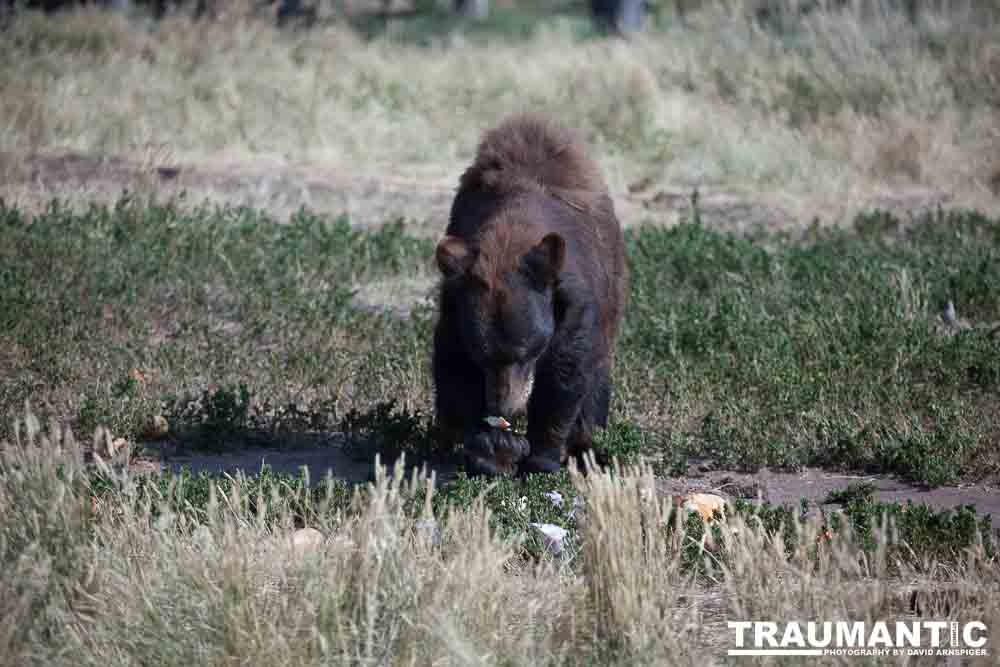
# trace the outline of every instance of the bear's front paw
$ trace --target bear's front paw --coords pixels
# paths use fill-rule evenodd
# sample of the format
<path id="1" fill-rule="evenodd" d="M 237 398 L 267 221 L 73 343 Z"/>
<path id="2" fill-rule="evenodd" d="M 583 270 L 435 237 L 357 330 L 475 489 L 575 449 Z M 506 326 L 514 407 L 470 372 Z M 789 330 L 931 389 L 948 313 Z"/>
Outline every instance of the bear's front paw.
<path id="1" fill-rule="evenodd" d="M 517 464 L 528 454 L 530 447 L 526 439 L 510 431 L 491 429 L 477 432 L 466 438 L 464 449 L 467 474 L 471 476 L 480 475 L 514 475 L 517 471 Z"/>

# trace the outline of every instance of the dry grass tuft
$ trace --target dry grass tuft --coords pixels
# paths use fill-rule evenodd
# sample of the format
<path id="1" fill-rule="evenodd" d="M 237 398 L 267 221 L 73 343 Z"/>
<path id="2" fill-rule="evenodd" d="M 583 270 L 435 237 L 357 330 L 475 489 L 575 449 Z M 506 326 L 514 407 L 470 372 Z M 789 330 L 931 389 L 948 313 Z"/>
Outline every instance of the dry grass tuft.
<path id="1" fill-rule="evenodd" d="M 602 621 L 597 628 L 601 639 L 630 653 L 664 659 L 685 655 L 692 647 L 688 634 L 697 624 L 697 615 L 680 603 L 681 598 L 689 594 L 696 585 L 692 577 L 681 571 L 681 547 L 688 536 L 679 519 L 669 540 L 662 531 L 670 521 L 672 504 L 670 499 L 657 497 L 655 477 L 649 467 L 626 468 L 620 477 L 600 474 L 593 467 L 586 476 L 574 475 L 574 481 L 589 503 L 582 552 L 582 572 L 588 583 L 588 589 L 594 612 Z"/>

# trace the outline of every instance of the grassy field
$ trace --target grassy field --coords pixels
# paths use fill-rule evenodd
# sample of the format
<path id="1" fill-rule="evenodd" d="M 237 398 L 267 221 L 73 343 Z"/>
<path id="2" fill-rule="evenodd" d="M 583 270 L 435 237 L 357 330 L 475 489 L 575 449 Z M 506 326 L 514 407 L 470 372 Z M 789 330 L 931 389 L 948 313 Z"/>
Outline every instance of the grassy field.
<path id="1" fill-rule="evenodd" d="M 312 31 L 280 31 L 250 17 L 194 24 L 175 16 L 158 25 L 86 11 L 50 18 L 27 14 L 0 30 L 0 472 L 0 664 L 698 665 L 725 663 L 735 640 L 727 620 L 979 620 L 1000 629 L 1000 581 L 995 528 L 972 507 L 942 513 L 921 505 L 881 503 L 863 483 L 795 508 L 737 501 L 712 525 L 679 508 L 661 483 L 696 462 L 733 471 L 822 469 L 888 475 L 929 487 L 962 484 L 995 488 L 1000 475 L 1000 116 L 997 14 L 987 3 L 952 2 L 911 17 L 888 2 L 853 2 L 845 9 L 753 16 L 753 3 L 733 0 L 678 16 L 662 6 L 653 31 L 630 42 L 599 39 L 576 7 L 553 16 L 501 6 L 490 22 L 472 29 L 436 13 L 415 19 L 328 21 Z M 332 174 L 347 189 L 383 179 L 415 189 L 452 188 L 482 129 L 508 112 L 529 107 L 555 113 L 590 141 L 626 214 L 631 295 L 616 363 L 612 423 L 597 445 L 624 464 L 612 471 L 493 481 L 458 479 L 444 486 L 379 471 L 367 487 L 263 472 L 252 477 L 140 473 L 123 464 L 147 448 L 150 417 L 165 416 L 172 441 L 192 451 L 294 446 L 305 438 L 342 433 L 361 456 L 441 460 L 431 419 L 430 336 L 435 315 L 433 245 L 444 224 L 405 198 L 336 210 L 235 206 L 206 190 L 170 197 L 151 174 L 176 164 L 233 173 L 264 163 Z M 69 153 L 131 162 L 138 169 L 114 183 L 133 193 L 91 191 L 35 173 L 37 160 Z M 746 220 L 743 207 L 716 218 L 721 192 L 743 192 L 784 217 Z M 532 522 L 566 528 L 562 553 L 553 555 Z M 323 544 L 303 552 L 289 537 L 304 525 L 323 531 Z M 826 656 L 818 664 L 879 664 L 872 658 Z M 130 447 L 107 455 L 116 437 Z"/>
<path id="2" fill-rule="evenodd" d="M 615 419 L 642 429 L 615 446 L 657 452 L 667 470 L 697 455 L 736 468 L 821 466 L 892 473 L 930 485 L 997 477 L 1000 472 L 998 389 L 1000 385 L 1000 222 L 974 213 L 941 212 L 907 224 L 881 213 L 860 217 L 852 229 L 811 228 L 795 235 L 762 232 L 751 239 L 714 231 L 695 220 L 670 228 L 642 227 L 627 234 L 633 288 L 616 371 Z M 0 207 L 2 277 L 0 291 L 4 353 L 0 405 L 13 418 L 29 399 L 45 415 L 68 421 L 84 439 L 100 424 L 122 438 L 137 439 L 150 415 L 165 414 L 176 429 L 263 430 L 273 442 L 294 429 L 337 429 L 352 411 L 375 420 L 374 407 L 389 401 L 424 423 L 432 402 L 428 365 L 434 299 L 411 301 L 408 315 L 373 308 L 357 296 L 393 290 L 393 285 L 428 284 L 433 243 L 409 236 L 404 223 L 389 224 L 373 232 L 355 231 L 343 217 L 332 221 L 304 212 L 281 224 L 254 210 L 162 206 L 126 200 L 79 214 L 57 206 L 29 221 L 16 209 Z M 961 321 L 952 327 L 941 320 L 942 305 L 951 300 Z"/>

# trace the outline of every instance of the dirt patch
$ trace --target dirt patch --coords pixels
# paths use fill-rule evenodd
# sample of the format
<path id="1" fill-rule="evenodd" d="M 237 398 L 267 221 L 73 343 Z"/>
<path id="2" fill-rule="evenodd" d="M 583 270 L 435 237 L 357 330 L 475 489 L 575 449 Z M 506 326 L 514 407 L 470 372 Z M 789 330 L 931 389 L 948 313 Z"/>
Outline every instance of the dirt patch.
<path id="1" fill-rule="evenodd" d="M 282 223 L 302 207 L 333 216 L 347 213 L 357 227 L 375 226 L 402 218 L 422 221 L 411 230 L 416 233 L 431 231 L 431 226 L 423 221 L 434 220 L 433 232 L 437 233 L 444 225 L 453 195 L 451 182 L 389 174 L 378 178 L 344 173 L 342 169 L 316 164 L 291 164 L 269 159 L 258 160 L 251 164 L 223 165 L 149 165 L 116 158 L 72 154 L 55 156 L 22 156 L 0 155 L 0 165 L 6 165 L 0 187 L 0 196 L 31 212 L 39 211 L 54 198 L 110 204 L 126 192 L 163 201 L 181 197 L 192 203 L 208 202 L 246 206 L 266 210 Z"/>
<path id="2" fill-rule="evenodd" d="M 378 169 L 378 176 L 345 172 L 342 168 L 318 163 L 293 163 L 268 157 L 235 164 L 163 164 L 81 154 L 29 155 L 0 154 L 0 197 L 29 211 L 39 211 L 53 198 L 111 204 L 125 191 L 162 200 L 183 196 L 190 202 L 210 202 L 250 206 L 268 211 L 280 222 L 302 207 L 328 215 L 348 214 L 356 227 L 371 227 L 402 218 L 415 222 L 408 229 L 415 234 L 436 237 L 445 227 L 460 170 L 458 165 L 453 173 L 421 172 L 395 173 L 392 166 Z M 783 228 L 802 226 L 813 221 L 796 218 L 780 193 L 748 192 L 708 188 L 698 191 L 697 202 L 703 224 L 740 234 L 758 227 Z M 692 217 L 692 190 L 656 188 L 646 182 L 630 185 L 626 191 L 612 193 L 620 220 L 626 226 L 650 223 L 669 226 Z M 869 206 L 906 214 L 932 209 L 949 202 L 948 196 L 929 191 L 915 191 L 871 200 Z"/>
<path id="3" fill-rule="evenodd" d="M 312 484 L 321 484 L 328 474 L 350 484 L 364 483 L 374 478 L 374 461 L 360 458 L 345 447 L 342 434 L 296 434 L 278 447 L 237 446 L 222 452 L 209 452 L 178 449 L 174 443 L 145 444 L 144 454 L 133 462 L 131 468 L 136 472 L 159 472 L 170 471 L 177 473 L 186 468 L 195 474 L 203 472 L 215 475 L 224 473 L 233 474 L 240 471 L 247 475 L 257 474 L 265 464 L 275 473 L 297 475 L 305 468 Z M 455 479 L 456 467 L 455 463 L 435 463 L 427 467 L 434 472 L 439 484 Z M 408 463 L 407 472 L 415 467 Z"/>
<path id="4" fill-rule="evenodd" d="M 832 473 L 813 468 L 794 473 L 764 470 L 751 474 L 718 469 L 700 473 L 698 462 L 694 460 L 688 474 L 680 477 L 659 479 L 659 487 L 664 495 L 684 495 L 694 492 L 715 493 L 729 499 L 742 499 L 798 508 L 803 499 L 809 501 L 811 507 L 826 506 L 824 502 L 831 492 L 843 489 L 852 483 L 869 482 L 874 486 L 874 496 L 878 501 L 924 504 L 937 510 L 954 509 L 964 505 L 974 505 L 979 514 L 991 517 L 995 526 L 1000 530 L 1000 484 L 990 483 L 924 488 L 885 476 Z M 137 470 L 170 470 L 177 472 L 186 467 L 196 474 L 203 471 L 213 474 L 242 472 L 255 475 L 265 463 L 275 472 L 295 475 L 305 466 L 312 483 L 321 483 L 327 474 L 349 483 L 363 483 L 374 478 L 373 462 L 359 460 L 346 451 L 340 434 L 301 436 L 295 446 L 286 448 L 245 448 L 223 453 L 164 453 L 154 458 L 145 458 L 135 464 Z M 455 463 L 435 463 L 428 465 L 440 485 L 456 478 Z"/>
<path id="5" fill-rule="evenodd" d="M 809 468 L 793 473 L 764 470 L 751 474 L 718 469 L 701 472 L 696 461 L 685 476 L 661 479 L 660 487 L 664 493 L 676 495 L 692 492 L 712 492 L 731 499 L 739 498 L 755 501 L 766 501 L 773 505 L 798 506 L 803 499 L 808 500 L 811 506 L 821 506 L 832 491 L 842 490 L 852 483 L 868 482 L 874 486 L 874 498 L 879 501 L 904 503 L 909 500 L 938 510 L 953 509 L 963 505 L 975 505 L 977 513 L 991 516 L 995 525 L 1000 529 L 1000 484 L 995 482 L 954 486 L 945 486 L 929 489 L 886 476 L 849 474 L 828 472 L 817 468 Z"/>

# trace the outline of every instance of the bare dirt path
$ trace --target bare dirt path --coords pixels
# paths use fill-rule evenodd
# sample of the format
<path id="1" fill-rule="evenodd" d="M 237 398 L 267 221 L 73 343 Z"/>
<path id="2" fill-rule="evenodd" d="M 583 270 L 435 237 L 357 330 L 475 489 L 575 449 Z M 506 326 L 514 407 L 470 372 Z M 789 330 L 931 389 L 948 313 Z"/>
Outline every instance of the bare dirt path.
<path id="1" fill-rule="evenodd" d="M 852 484 L 867 483 L 874 485 L 874 498 L 883 502 L 905 502 L 909 500 L 938 510 L 953 509 L 963 505 L 975 505 L 977 512 L 991 517 L 996 528 L 1000 529 L 1000 487 L 995 483 L 986 483 L 945 486 L 930 489 L 886 476 L 830 472 L 815 468 L 807 468 L 799 472 L 778 472 L 765 469 L 753 474 L 736 472 L 722 469 L 700 472 L 697 465 L 692 465 L 687 476 L 661 480 L 661 488 L 665 493 L 680 494 L 691 492 L 707 492 L 716 493 L 724 497 L 766 501 L 775 505 L 798 506 L 801 500 L 808 500 L 811 506 L 822 505 L 832 491 L 842 490 Z"/>
<path id="2" fill-rule="evenodd" d="M 349 214 L 354 225 L 368 228 L 401 218 L 413 221 L 409 228 L 414 234 L 436 236 L 444 230 L 460 169 L 452 173 L 408 169 L 405 174 L 390 165 L 380 168 L 368 165 L 364 173 L 349 172 L 340 167 L 315 163 L 295 163 L 265 158 L 234 164 L 151 164 L 119 158 L 74 154 L 24 156 L 0 153 L 0 197 L 32 212 L 41 209 L 54 197 L 75 201 L 114 202 L 125 189 L 140 196 L 154 196 L 161 201 L 184 194 L 189 203 L 207 201 L 251 206 L 269 211 L 280 222 L 302 207 L 327 215 Z M 708 187 L 699 192 L 698 201 L 702 222 L 720 229 L 742 232 L 755 227 L 796 228 L 811 221 L 795 219 L 781 192 L 753 192 Z M 620 219 L 626 227 L 648 222 L 670 226 L 690 215 L 692 190 L 680 187 L 667 189 L 639 181 L 620 192 L 612 192 Z M 949 196 L 929 191 L 912 191 L 870 201 L 870 206 L 904 213 L 931 209 L 949 202 Z"/>
<path id="3" fill-rule="evenodd" d="M 805 499 L 811 507 L 823 506 L 830 493 L 860 482 L 869 482 L 874 485 L 874 496 L 878 501 L 924 504 L 937 510 L 952 510 L 964 505 L 974 505 L 979 514 L 989 516 L 1000 532 L 1000 485 L 985 483 L 945 486 L 929 489 L 886 476 L 828 472 L 813 467 L 797 472 L 778 472 L 765 469 L 754 473 L 743 473 L 722 469 L 702 471 L 699 462 L 693 461 L 687 475 L 661 479 L 658 486 L 664 495 L 678 496 L 694 492 L 714 493 L 728 499 L 739 499 L 796 507 Z M 359 460 L 347 451 L 339 434 L 306 437 L 298 446 L 277 448 L 250 447 L 221 453 L 187 452 L 142 459 L 135 466 L 142 470 L 171 470 L 179 473 L 184 467 L 196 474 L 202 472 L 213 474 L 242 472 L 249 475 L 258 473 L 265 464 L 275 472 L 296 475 L 305 467 L 312 483 L 321 483 L 329 475 L 349 483 L 363 483 L 374 478 L 373 462 Z M 456 477 L 456 467 L 452 462 L 427 465 L 434 474 L 438 483 L 446 483 Z"/>

